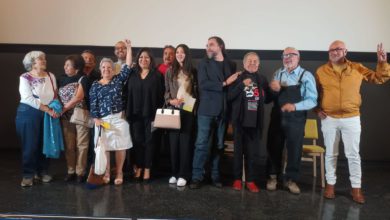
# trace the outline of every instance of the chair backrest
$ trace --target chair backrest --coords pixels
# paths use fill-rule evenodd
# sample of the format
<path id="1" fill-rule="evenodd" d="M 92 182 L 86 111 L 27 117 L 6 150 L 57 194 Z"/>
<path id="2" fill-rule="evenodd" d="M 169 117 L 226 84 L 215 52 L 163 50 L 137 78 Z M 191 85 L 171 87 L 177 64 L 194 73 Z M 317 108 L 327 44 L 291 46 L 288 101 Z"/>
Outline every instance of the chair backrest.
<path id="1" fill-rule="evenodd" d="M 318 139 L 318 135 L 317 120 L 315 119 L 308 119 L 306 120 L 305 129 L 305 134 L 304 138 L 311 139 Z"/>

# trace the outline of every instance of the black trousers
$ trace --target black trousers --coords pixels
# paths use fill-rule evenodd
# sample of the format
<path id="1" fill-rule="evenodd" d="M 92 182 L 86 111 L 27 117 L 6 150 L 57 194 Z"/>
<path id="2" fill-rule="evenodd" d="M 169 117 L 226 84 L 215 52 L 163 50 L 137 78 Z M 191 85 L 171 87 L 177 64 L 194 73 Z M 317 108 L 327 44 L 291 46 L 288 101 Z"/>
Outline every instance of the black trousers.
<path id="1" fill-rule="evenodd" d="M 131 124 L 131 132 L 134 149 L 135 157 L 135 163 L 138 168 L 151 168 L 153 159 L 154 145 L 155 145 L 154 140 L 154 135 L 151 131 L 151 122 L 152 122 L 150 118 L 138 117 L 133 118 Z"/>
<path id="2" fill-rule="evenodd" d="M 294 112 L 287 114 L 283 114 L 273 111 L 271 114 L 271 120 L 268 132 L 267 151 L 268 151 L 267 166 L 267 175 L 276 175 L 280 177 L 282 172 L 282 157 L 284 146 L 286 146 L 287 152 L 287 164 L 284 179 L 287 180 L 297 181 L 299 177 L 302 152 L 302 148 L 304 135 L 304 131 L 306 119 L 306 112 Z"/>
<path id="3" fill-rule="evenodd" d="M 170 155 L 171 159 L 172 176 L 180 177 L 190 181 L 192 174 L 192 159 L 194 148 L 194 118 L 193 113 L 182 110 L 180 111 L 181 125 L 181 129 L 177 130 L 169 130 Z"/>
<path id="4" fill-rule="evenodd" d="M 260 132 L 258 128 L 249 128 L 238 126 L 234 126 L 234 131 L 233 129 L 234 135 L 234 180 L 242 179 L 243 157 L 245 162 L 246 181 L 251 182 L 257 179 L 256 176 L 256 168 L 255 164 L 256 160 L 259 156 L 260 148 Z"/>

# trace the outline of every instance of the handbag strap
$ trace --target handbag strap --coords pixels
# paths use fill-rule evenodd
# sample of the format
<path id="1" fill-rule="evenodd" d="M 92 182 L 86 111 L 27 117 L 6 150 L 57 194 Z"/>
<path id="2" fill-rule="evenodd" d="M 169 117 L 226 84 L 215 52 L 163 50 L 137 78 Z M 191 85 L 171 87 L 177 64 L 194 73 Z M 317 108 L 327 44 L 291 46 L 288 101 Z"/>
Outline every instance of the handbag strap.
<path id="1" fill-rule="evenodd" d="M 74 94 L 73 97 L 76 96 L 77 93 L 80 86 L 82 79 L 86 76 L 81 76 L 78 81 L 77 84 L 77 86 Z M 77 105 L 83 102 L 83 100 L 79 102 L 78 102 L 75 107 L 77 107 Z"/>
<path id="2" fill-rule="evenodd" d="M 57 99 L 57 94 L 55 89 L 54 86 L 52 79 L 49 72 L 47 73 L 50 80 L 54 95 L 53 99 Z"/>
<path id="3" fill-rule="evenodd" d="M 171 110 L 171 114 L 174 115 L 175 108 L 174 107 L 170 107 L 166 105 L 168 104 L 164 103 L 163 107 L 161 109 L 161 113 L 164 114 L 164 110 L 166 109 L 170 109 Z"/>

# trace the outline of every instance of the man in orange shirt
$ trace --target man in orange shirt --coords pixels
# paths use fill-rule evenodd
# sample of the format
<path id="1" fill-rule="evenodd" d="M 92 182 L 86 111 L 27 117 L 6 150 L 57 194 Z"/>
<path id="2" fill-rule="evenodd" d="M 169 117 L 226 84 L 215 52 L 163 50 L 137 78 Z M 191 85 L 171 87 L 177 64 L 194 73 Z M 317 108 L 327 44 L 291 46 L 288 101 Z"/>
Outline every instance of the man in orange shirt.
<path id="1" fill-rule="evenodd" d="M 318 106 L 316 110 L 321 120 L 322 130 L 326 152 L 325 158 L 326 178 L 327 182 L 324 197 L 330 199 L 335 197 L 334 190 L 334 186 L 336 182 L 336 171 L 339 141 L 341 136 L 344 144 L 344 149 L 348 162 L 352 189 L 351 193 L 354 201 L 358 203 L 364 203 L 365 201 L 361 188 L 361 161 L 359 153 L 360 133 L 361 135 L 360 112 L 361 99 L 360 90 L 362 80 L 372 83 L 378 84 L 382 84 L 390 79 L 390 66 L 387 62 L 387 55 L 383 48 L 382 44 L 378 44 L 377 51 L 378 63 L 375 71 L 371 70 L 359 63 L 352 62 L 346 59 L 347 50 L 344 42 L 340 41 L 334 41 L 329 48 L 329 62 L 318 68 L 316 78 L 319 96 Z"/>

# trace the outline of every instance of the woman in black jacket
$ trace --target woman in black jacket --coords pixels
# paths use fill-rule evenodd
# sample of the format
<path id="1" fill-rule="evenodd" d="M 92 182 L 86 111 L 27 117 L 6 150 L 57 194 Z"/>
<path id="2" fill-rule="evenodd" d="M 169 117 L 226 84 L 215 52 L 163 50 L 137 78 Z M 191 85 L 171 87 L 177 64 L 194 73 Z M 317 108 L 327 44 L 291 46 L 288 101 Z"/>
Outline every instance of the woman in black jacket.
<path id="1" fill-rule="evenodd" d="M 149 48 L 142 48 L 138 53 L 136 59 L 135 74 L 130 75 L 128 83 L 127 106 L 127 119 L 130 123 L 131 131 L 130 130 L 135 150 L 135 164 L 136 166 L 134 178 L 139 180 L 143 170 L 143 180 L 147 182 L 150 178 L 150 169 L 152 165 L 154 146 L 154 132 L 152 132 L 152 126 L 157 108 L 162 107 L 164 99 L 164 79 L 162 75 L 156 71 L 154 59 Z"/>
<path id="2" fill-rule="evenodd" d="M 169 68 L 165 75 L 165 101 L 166 105 L 180 110 L 181 128 L 177 130 L 168 130 L 169 137 L 172 173 L 172 177 L 168 180 L 170 184 L 176 184 L 180 187 L 184 187 L 191 177 L 192 163 L 193 140 L 194 128 L 194 108 L 196 97 L 196 71 L 192 66 L 192 61 L 190 51 L 187 45 L 181 44 L 175 48 L 175 59 L 171 68 Z"/>
<path id="3" fill-rule="evenodd" d="M 255 161 L 256 157 L 259 153 L 260 147 L 260 142 L 263 124 L 263 120 L 265 95 L 268 90 L 268 83 L 266 78 L 258 72 L 260 61 L 259 56 L 253 52 L 249 52 L 244 57 L 243 62 L 245 71 L 240 74 L 240 75 L 234 83 L 229 89 L 228 97 L 232 107 L 232 121 L 234 137 L 234 178 L 233 189 L 238 190 L 242 190 L 242 184 L 241 179 L 242 175 L 243 157 L 245 158 L 246 184 L 246 188 L 252 192 L 257 192 L 260 190 L 254 182 L 256 173 L 255 168 Z"/>

